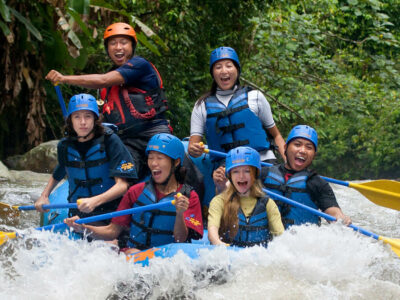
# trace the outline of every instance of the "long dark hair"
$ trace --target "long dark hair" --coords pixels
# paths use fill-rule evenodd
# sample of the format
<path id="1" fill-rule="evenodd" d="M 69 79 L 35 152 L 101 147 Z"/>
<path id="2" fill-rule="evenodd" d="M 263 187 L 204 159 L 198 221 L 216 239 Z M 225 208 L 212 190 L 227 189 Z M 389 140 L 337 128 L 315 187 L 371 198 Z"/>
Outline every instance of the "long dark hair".
<path id="1" fill-rule="evenodd" d="M 102 116 L 98 117 L 93 113 L 93 114 L 95 118 L 94 126 L 93 130 L 94 134 L 94 138 L 100 137 L 100 136 L 104 134 L 104 128 L 102 125 Z M 73 128 L 71 117 L 71 115 L 69 115 L 66 120 L 66 123 L 64 128 L 64 132 L 67 137 L 73 137 L 71 138 L 77 137 L 77 134 Z"/>
<path id="2" fill-rule="evenodd" d="M 175 177 L 178 183 L 183 184 L 185 183 L 186 171 L 187 171 L 186 168 L 181 165 L 179 165 L 175 168 L 174 173 Z M 172 160 L 172 164 L 174 165 L 175 161 L 176 160 Z"/>
<path id="3" fill-rule="evenodd" d="M 212 95 L 215 95 L 217 90 L 218 86 L 214 78 L 213 79 L 212 84 L 210 90 L 201 95 L 196 102 L 195 105 L 198 106 L 202 104 L 206 98 Z M 239 89 L 240 87 L 240 82 L 239 77 L 240 79 L 239 67 L 236 62 L 232 60 L 238 72 L 238 76 L 236 81 L 234 85 L 237 85 Z M 211 71 L 211 75 L 213 78 L 212 72 L 212 68 Z M 213 69 L 213 66 L 212 67 Z"/>

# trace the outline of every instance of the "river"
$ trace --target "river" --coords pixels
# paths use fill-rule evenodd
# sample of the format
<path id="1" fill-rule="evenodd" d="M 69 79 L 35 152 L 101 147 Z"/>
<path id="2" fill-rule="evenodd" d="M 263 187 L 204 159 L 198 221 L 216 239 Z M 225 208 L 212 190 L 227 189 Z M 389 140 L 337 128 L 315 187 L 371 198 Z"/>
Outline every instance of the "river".
<path id="1" fill-rule="evenodd" d="M 211 251 L 203 251 L 199 259 L 192 261 L 182 253 L 170 259 L 154 259 L 148 268 L 126 262 L 123 255 L 119 255 L 101 242 L 88 243 L 71 241 L 63 236 L 27 229 L 39 226 L 39 215 L 35 212 L 23 212 L 19 217 L 19 224 L 13 224 L 10 220 L 0 219 L 0 231 L 23 230 L 25 237 L 12 240 L 0 246 L 0 299 L 208 299 L 400 299 L 400 259 L 388 246 L 357 233 L 341 224 L 324 224 L 320 227 L 312 226 L 302 226 L 286 232 L 271 242 L 268 248 L 255 247 L 237 252 L 228 251 L 224 246 Z M 400 238 L 400 212 L 377 206 L 352 189 L 333 185 L 338 201 L 345 213 L 352 217 L 354 224 L 377 234 L 393 238 Z M 0 201 L 16 205 L 31 204 L 40 194 L 46 182 L 39 180 L 28 183 L 11 184 L 6 182 L 0 183 Z"/>

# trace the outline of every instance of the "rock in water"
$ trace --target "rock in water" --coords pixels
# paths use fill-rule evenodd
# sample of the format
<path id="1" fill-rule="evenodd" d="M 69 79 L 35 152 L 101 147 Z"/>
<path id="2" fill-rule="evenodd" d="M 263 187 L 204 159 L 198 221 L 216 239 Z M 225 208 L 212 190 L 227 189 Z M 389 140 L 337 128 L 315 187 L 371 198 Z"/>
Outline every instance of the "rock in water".
<path id="1" fill-rule="evenodd" d="M 43 143 L 22 155 L 17 155 L 6 158 L 4 162 L 10 169 L 17 170 L 29 170 L 34 172 L 43 173 L 51 173 L 57 164 L 57 148 L 58 140 L 53 140 L 48 142 Z"/>

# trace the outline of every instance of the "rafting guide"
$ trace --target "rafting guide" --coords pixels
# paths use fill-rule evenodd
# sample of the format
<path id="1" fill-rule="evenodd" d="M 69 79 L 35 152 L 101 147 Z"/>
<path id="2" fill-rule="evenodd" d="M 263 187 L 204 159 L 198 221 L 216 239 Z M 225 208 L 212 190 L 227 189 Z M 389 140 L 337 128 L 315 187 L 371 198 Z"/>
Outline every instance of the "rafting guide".
<path id="1" fill-rule="evenodd" d="M 113 23 L 105 29 L 103 38 L 106 51 L 114 65 L 109 72 L 102 74 L 64 75 L 55 70 L 51 70 L 45 78 L 55 83 L 74 85 L 92 89 L 101 89 L 101 104 L 104 121 L 118 126 L 118 134 L 125 145 L 129 150 L 134 160 L 134 164 L 139 178 L 144 178 L 149 172 L 146 164 L 145 149 L 150 138 L 157 133 L 172 133 L 164 114 L 168 107 L 161 76 L 154 65 L 141 56 L 134 56 L 137 41 L 136 32 L 128 23 Z"/>

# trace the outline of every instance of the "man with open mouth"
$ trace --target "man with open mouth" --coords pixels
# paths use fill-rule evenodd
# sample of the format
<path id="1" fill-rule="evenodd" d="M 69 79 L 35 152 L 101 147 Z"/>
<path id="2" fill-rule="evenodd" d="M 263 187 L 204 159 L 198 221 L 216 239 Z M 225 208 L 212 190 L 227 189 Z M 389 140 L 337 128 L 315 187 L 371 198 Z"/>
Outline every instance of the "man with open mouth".
<path id="1" fill-rule="evenodd" d="M 290 132 L 285 144 L 285 154 L 287 159 L 286 163 L 266 168 L 263 168 L 261 177 L 266 188 L 274 192 L 313 208 L 318 209 L 338 219 L 342 219 L 346 225 L 350 224 L 351 220 L 348 216 L 344 215 L 337 202 L 333 190 L 326 181 L 309 168 L 316 155 L 318 146 L 318 135 L 314 128 L 306 125 L 296 125 Z M 280 210 L 285 229 L 292 225 L 299 225 L 307 223 L 316 224 L 320 224 L 320 218 L 314 214 L 303 209 L 290 206 L 279 201 L 276 201 Z"/>

